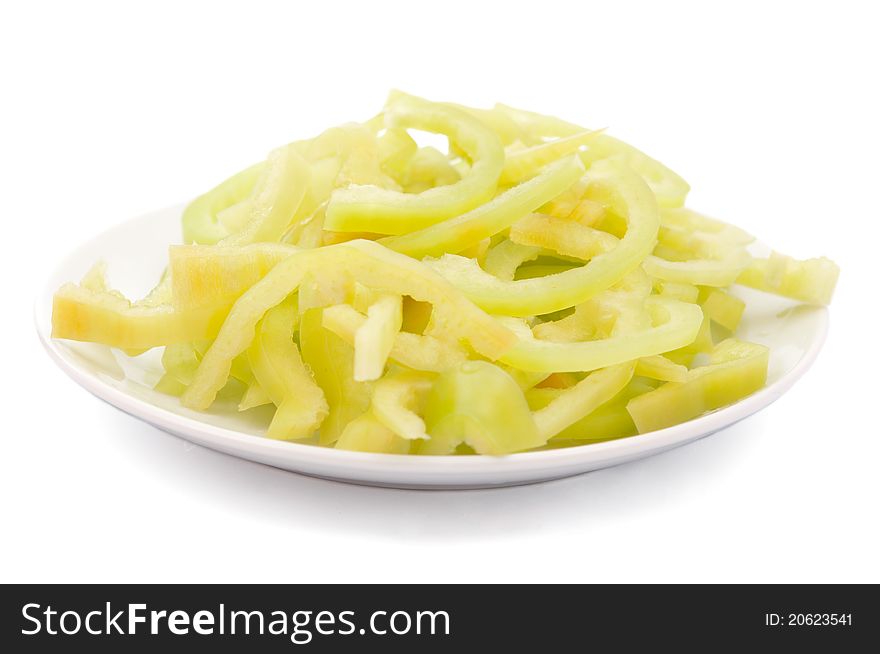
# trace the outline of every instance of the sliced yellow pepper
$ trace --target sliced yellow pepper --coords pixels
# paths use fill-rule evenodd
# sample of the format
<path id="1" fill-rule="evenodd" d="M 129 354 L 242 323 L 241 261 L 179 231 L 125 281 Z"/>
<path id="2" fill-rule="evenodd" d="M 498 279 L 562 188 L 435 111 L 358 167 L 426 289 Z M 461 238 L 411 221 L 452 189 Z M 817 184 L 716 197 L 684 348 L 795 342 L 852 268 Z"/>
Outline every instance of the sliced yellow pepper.
<path id="1" fill-rule="evenodd" d="M 559 343 L 535 339 L 527 326 L 514 320 L 506 319 L 502 322 L 517 334 L 521 340 L 499 359 L 505 363 L 521 369 L 548 372 L 591 371 L 642 357 L 663 353 L 689 344 L 696 338 L 702 319 L 702 312 L 698 306 L 660 298 L 651 298 L 644 303 L 654 319 L 655 325 L 647 329 L 628 334 L 622 334 L 594 341 Z"/>
<path id="2" fill-rule="evenodd" d="M 803 260 L 799 260 L 774 252 L 768 259 L 754 259 L 735 281 L 743 285 L 813 304 L 826 305 L 830 303 L 839 274 L 839 267 L 832 261 L 824 257 Z"/>
<path id="3" fill-rule="evenodd" d="M 504 281 L 513 281 L 517 270 L 524 262 L 536 259 L 540 253 L 540 248 L 518 244 L 508 239 L 504 239 L 489 249 L 485 259 L 484 269 L 490 274 Z"/>
<path id="4" fill-rule="evenodd" d="M 256 380 L 277 408 L 267 432 L 270 438 L 292 440 L 308 437 L 316 431 L 329 412 L 329 408 L 322 389 L 318 386 L 305 366 L 293 338 L 294 328 L 300 319 L 295 302 L 287 301 L 269 310 L 256 326 L 254 339 L 247 351 L 247 357 Z"/>
<path id="5" fill-rule="evenodd" d="M 382 294 L 368 307 L 366 321 L 356 330 L 354 342 L 355 354 L 353 375 L 356 381 L 372 381 L 382 376 L 386 363 L 402 324 L 402 296 L 392 294 Z"/>
<path id="6" fill-rule="evenodd" d="M 302 202 L 310 183 L 310 169 L 306 161 L 293 147 L 285 146 L 271 152 L 262 168 L 261 174 L 255 185 L 249 204 L 250 213 L 246 224 L 243 229 L 223 239 L 222 245 L 244 245 L 257 242 L 271 242 L 280 240 L 296 213 Z"/>
<path id="7" fill-rule="evenodd" d="M 688 380 L 683 383 L 669 382 L 650 392 L 630 400 L 627 409 L 640 433 L 661 429 L 693 419 L 707 412 L 730 404 L 762 388 L 766 382 L 769 350 L 764 346 L 728 338 L 714 348 L 711 357 L 710 364 L 690 370 Z"/>
<path id="8" fill-rule="evenodd" d="M 611 286 L 639 266 L 642 260 L 653 250 L 659 225 L 658 211 L 652 193 L 639 177 L 612 164 L 596 164 L 590 172 L 590 184 L 586 192 L 614 204 L 617 213 L 626 216 L 628 229 L 615 250 L 594 258 L 583 266 L 561 273 L 535 279 L 503 281 L 483 271 L 471 260 L 449 255 L 426 262 L 451 282 L 480 307 L 492 313 L 513 316 L 531 316 L 549 313 L 581 303 Z"/>
<path id="9" fill-rule="evenodd" d="M 504 153 L 500 141 L 493 131 L 468 114 L 454 107 L 417 98 L 396 92 L 389 99 L 386 116 L 386 125 L 390 128 L 412 128 L 444 134 L 465 153 L 472 162 L 468 174 L 456 183 L 430 189 L 418 194 L 407 194 L 372 186 L 354 186 L 334 191 L 327 208 L 325 226 L 331 231 L 367 231 L 388 234 L 401 234 L 420 229 L 468 211 L 493 197 L 504 163 Z"/>
<path id="10" fill-rule="evenodd" d="M 451 286 L 419 262 L 370 241 L 353 241 L 348 243 L 311 250 L 301 250 L 283 260 L 236 301 L 216 339 L 204 358 L 193 382 L 181 399 L 185 405 L 194 408 L 208 408 L 227 378 L 231 360 L 245 349 L 253 337 L 253 329 L 264 313 L 296 290 L 302 280 L 308 273 L 320 270 L 326 275 L 332 270 L 356 276 L 361 283 L 375 290 L 408 295 L 417 300 L 431 302 L 434 306 L 434 324 L 441 323 L 454 337 L 467 339 L 475 350 L 490 358 L 497 358 L 513 344 L 515 336 L 467 300 Z"/>
<path id="11" fill-rule="evenodd" d="M 512 188 L 466 213 L 422 229 L 403 235 L 384 238 L 379 241 L 389 248 L 416 258 L 441 255 L 446 252 L 459 252 L 510 227 L 514 222 L 533 211 L 574 183 L 584 172 L 582 165 L 576 157 L 569 157 L 548 166 L 537 176 Z"/>
<path id="12" fill-rule="evenodd" d="M 229 231 L 217 219 L 218 213 L 248 198 L 263 170 L 264 164 L 260 162 L 234 175 L 210 191 L 197 198 L 187 206 L 182 215 L 183 236 L 186 243 L 214 244 L 229 235 Z"/>
<path id="13" fill-rule="evenodd" d="M 432 387 L 433 378 L 422 373 L 400 372 L 387 376 L 376 382 L 371 403 L 371 411 L 377 420 L 400 437 L 408 440 L 428 439 L 425 423 L 417 411 L 423 409 L 426 398 Z"/>
<path id="14" fill-rule="evenodd" d="M 52 323 L 52 337 L 57 338 L 100 343 L 125 350 L 141 351 L 164 345 L 212 339 L 218 334 L 231 307 L 232 302 L 177 309 L 169 305 L 138 306 L 112 292 L 98 292 L 67 283 L 57 291 L 53 298 Z"/>
<path id="15" fill-rule="evenodd" d="M 606 232 L 592 228 L 577 222 L 539 213 L 533 213 L 519 220 L 511 226 L 509 236 L 511 242 L 526 246 L 532 246 L 549 249 L 560 254 L 586 261 L 613 250 L 619 241 L 616 237 Z"/>
<path id="16" fill-rule="evenodd" d="M 504 185 L 512 185 L 520 183 L 536 175 L 545 166 L 559 159 L 577 152 L 583 146 L 591 142 L 601 131 L 586 130 L 579 133 L 557 139 L 507 154 L 503 171 L 499 182 Z"/>
<path id="17" fill-rule="evenodd" d="M 418 442 L 418 454 L 452 454 L 461 443 L 465 443 L 481 454 L 500 455 L 540 446 L 547 441 L 538 431 L 523 394 L 516 382 L 505 372 L 495 365 L 482 361 L 468 361 L 456 369 L 440 375 L 427 397 L 424 418 L 430 439 Z"/>
<path id="18" fill-rule="evenodd" d="M 573 387 L 565 390 L 548 404 L 533 414 L 534 420 L 541 438 L 545 441 L 579 421 L 618 394 L 629 382 L 633 374 L 634 362 L 627 362 L 593 372 Z"/>
<path id="19" fill-rule="evenodd" d="M 365 413 L 346 424 L 336 443 L 336 448 L 361 452 L 367 452 L 393 454 L 408 454 L 410 450 L 410 441 L 400 437 L 384 425 L 372 413 Z"/>
<path id="20" fill-rule="evenodd" d="M 603 133 L 598 133 L 589 142 L 589 148 L 580 155 L 585 164 L 589 165 L 603 159 L 614 157 L 625 161 L 627 165 L 644 179 L 656 196 L 658 204 L 665 207 L 677 207 L 683 205 L 690 188 L 686 181 L 670 169 L 629 144 Z M 583 128 L 551 116 L 547 116 L 498 104 L 495 109 L 509 116 L 525 130 L 531 132 L 533 136 L 548 137 L 565 137 L 584 132 Z"/>
<path id="21" fill-rule="evenodd" d="M 369 408 L 372 389 L 372 383 L 355 381 L 353 376 L 354 364 L 354 350 L 351 346 L 322 326 L 322 309 L 310 309 L 301 316 L 299 334 L 302 357 L 324 394 L 329 412 L 320 427 L 320 444 L 334 444 L 351 421 L 365 413 Z"/>
<path id="22" fill-rule="evenodd" d="M 716 288 L 707 287 L 700 290 L 701 304 L 704 314 L 710 319 L 731 331 L 735 331 L 738 326 L 745 309 L 745 303 L 727 292 Z"/>
<path id="23" fill-rule="evenodd" d="M 389 356 L 393 360 L 414 370 L 440 372 L 453 368 L 464 362 L 467 357 L 465 350 L 458 345 L 427 334 L 417 334 L 406 332 L 398 332 L 395 337 Z M 355 344 L 355 334 L 366 322 L 366 317 L 346 303 L 324 308 L 323 319 L 323 326 L 351 345 Z"/>

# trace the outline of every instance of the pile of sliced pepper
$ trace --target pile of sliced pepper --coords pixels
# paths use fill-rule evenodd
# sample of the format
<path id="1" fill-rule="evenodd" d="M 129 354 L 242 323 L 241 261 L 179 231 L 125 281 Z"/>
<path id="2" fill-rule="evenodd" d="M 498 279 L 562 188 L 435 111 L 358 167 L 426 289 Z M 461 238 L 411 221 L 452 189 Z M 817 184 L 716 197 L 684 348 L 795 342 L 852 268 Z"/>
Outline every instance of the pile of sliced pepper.
<path id="1" fill-rule="evenodd" d="M 735 333 L 746 307 L 733 287 L 743 285 L 808 303 L 829 304 L 839 268 L 826 258 L 799 260 L 779 254 L 757 259 L 747 250 L 752 238 L 742 230 L 683 207 L 690 187 L 680 176 L 626 142 L 558 119 L 502 105 L 479 110 L 393 92 L 382 112 L 366 122 L 347 124 L 273 150 L 265 161 L 241 171 L 192 202 L 182 214 L 184 244 L 171 246 L 168 268 L 159 285 L 143 300 L 131 302 L 109 287 L 99 264 L 78 285 L 66 284 L 54 295 L 53 337 L 106 344 L 133 355 L 162 346 L 165 372 L 155 389 L 179 397 L 185 407 L 206 411 L 226 388 L 237 393 L 240 412 L 264 405 L 275 407 L 265 437 L 360 451 L 413 455 L 500 454 L 601 442 L 667 428 L 740 400 L 766 384 L 769 355 L 767 347 L 738 339 Z M 414 129 L 447 136 L 449 152 L 417 145 Z"/>

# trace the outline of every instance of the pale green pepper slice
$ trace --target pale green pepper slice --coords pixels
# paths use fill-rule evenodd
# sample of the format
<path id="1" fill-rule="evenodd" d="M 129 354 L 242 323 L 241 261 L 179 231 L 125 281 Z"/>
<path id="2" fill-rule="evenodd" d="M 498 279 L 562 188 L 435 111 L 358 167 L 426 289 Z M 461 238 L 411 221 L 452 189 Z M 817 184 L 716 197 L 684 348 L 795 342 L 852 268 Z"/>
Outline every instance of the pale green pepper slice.
<path id="1" fill-rule="evenodd" d="M 409 440 L 428 439 L 425 423 L 418 413 L 423 409 L 427 395 L 432 388 L 433 377 L 420 373 L 404 371 L 388 375 L 375 383 L 371 404 L 371 411 L 377 420 L 400 437 Z"/>
<path id="2" fill-rule="evenodd" d="M 560 432 L 581 420 L 617 395 L 629 382 L 633 374 L 634 362 L 627 362 L 593 372 L 574 386 L 564 391 L 543 408 L 533 413 L 535 423 L 541 437 L 545 442 Z"/>
<path id="3" fill-rule="evenodd" d="M 527 325 L 513 319 L 499 319 L 503 324 L 516 333 L 520 340 L 500 358 L 502 362 L 520 369 L 549 372 L 568 372 L 589 371 L 673 350 L 693 342 L 699 330 L 703 316 L 699 306 L 658 297 L 653 297 L 645 301 L 645 307 L 651 315 L 654 326 L 630 333 L 621 333 L 598 340 L 581 342 L 561 343 L 535 339 Z"/>
<path id="4" fill-rule="evenodd" d="M 416 258 L 441 255 L 446 252 L 459 252 L 510 227 L 514 222 L 527 215 L 563 191 L 583 175 L 584 168 L 577 158 L 570 157 L 549 165 L 537 176 L 500 194 L 493 199 L 461 215 L 407 234 L 383 238 L 379 242 L 389 248 Z"/>
<path id="5" fill-rule="evenodd" d="M 229 306 L 280 262 L 301 250 L 293 246 L 282 244 L 266 243 L 239 247 L 231 246 L 216 246 L 210 247 L 194 245 L 170 246 L 169 253 L 173 305 L 179 309 L 216 305 Z"/>
<path id="6" fill-rule="evenodd" d="M 381 294 L 367 309 L 366 321 L 355 332 L 354 346 L 355 352 L 353 377 L 357 381 L 372 381 L 378 379 L 383 375 L 386 363 L 402 324 L 402 296 L 393 294 Z"/>
<path id="7" fill-rule="evenodd" d="M 408 454 L 410 450 L 410 441 L 399 436 L 380 422 L 372 413 L 365 413 L 346 424 L 335 445 L 337 449 L 349 450 L 353 451 L 392 454 Z"/>
<path id="8" fill-rule="evenodd" d="M 465 443 L 481 454 L 499 455 L 531 449 L 544 444 L 546 440 L 538 431 L 522 391 L 513 379 L 497 366 L 483 361 L 468 361 L 456 369 L 438 376 L 426 400 L 424 418 L 430 440 L 418 441 L 418 454 L 452 454 L 460 443 Z"/>
<path id="9" fill-rule="evenodd" d="M 222 245 L 244 245 L 257 242 L 271 242 L 280 240 L 296 213 L 302 202 L 310 183 L 310 168 L 305 159 L 292 146 L 285 146 L 271 152 L 262 168 L 262 172 L 255 185 L 249 203 L 249 216 L 247 222 L 242 230 L 223 239 Z"/>
<path id="10" fill-rule="evenodd" d="M 517 244 L 548 249 L 562 255 L 585 261 L 614 250 L 619 241 L 616 237 L 608 233 L 574 221 L 539 213 L 533 213 L 519 220 L 511 226 L 508 239 Z"/>
<path id="11" fill-rule="evenodd" d="M 492 198 L 504 164 L 504 153 L 500 141 L 493 131 L 468 114 L 451 106 L 432 102 L 400 93 L 394 93 L 389 99 L 386 115 L 386 125 L 390 128 L 413 128 L 447 135 L 456 146 L 466 153 L 471 162 L 469 172 L 454 184 L 430 189 L 418 194 L 408 194 L 372 186 L 358 186 L 335 190 L 326 210 L 325 228 L 332 231 L 364 231 L 386 234 L 401 234 L 428 226 L 466 212 Z"/>
<path id="12" fill-rule="evenodd" d="M 710 364 L 689 370 L 689 379 L 683 383 L 669 382 L 650 392 L 630 400 L 627 409 L 640 433 L 661 429 L 693 419 L 707 412 L 730 404 L 762 388 L 766 382 L 769 351 L 765 346 L 731 339 L 717 345 L 711 355 Z"/>
<path id="13" fill-rule="evenodd" d="M 320 428 L 320 444 L 330 444 L 336 442 L 348 424 L 369 409 L 372 386 L 370 382 L 358 382 L 354 380 L 354 351 L 352 347 L 337 336 L 322 326 L 322 309 L 311 309 L 302 314 L 299 331 L 300 343 L 303 360 L 311 371 L 317 384 L 323 391 L 329 411 Z"/>
<path id="14" fill-rule="evenodd" d="M 513 152 L 508 153 L 500 180 L 501 185 L 511 185 L 518 184 L 538 174 L 543 167 L 557 160 L 577 152 L 585 145 L 591 142 L 601 131 L 586 130 L 582 132 Z"/>
<path id="15" fill-rule="evenodd" d="M 468 355 L 460 345 L 426 334 L 418 334 L 406 332 L 398 332 L 395 337 L 389 356 L 393 360 L 414 370 L 440 372 L 453 368 L 463 363 Z M 355 344 L 355 335 L 368 319 L 347 303 L 325 307 L 323 314 L 323 326 L 351 345 Z"/>
<path id="16" fill-rule="evenodd" d="M 58 338 L 99 343 L 129 351 L 144 351 L 151 348 L 166 345 L 213 339 L 220 330 L 233 302 L 208 304 L 195 307 L 176 308 L 169 305 L 145 306 L 134 304 L 117 294 L 107 291 L 95 291 L 72 284 L 65 284 L 54 294 L 52 314 L 52 338 Z"/>
<path id="17" fill-rule="evenodd" d="M 253 329 L 264 313 L 295 291 L 307 273 L 319 271 L 326 275 L 331 270 L 354 276 L 363 284 L 374 290 L 408 295 L 416 300 L 431 302 L 434 306 L 433 321 L 455 337 L 467 339 L 474 349 L 489 358 L 497 358 L 513 344 L 515 336 L 472 304 L 451 286 L 421 263 L 370 241 L 354 241 L 313 250 L 302 250 L 284 259 L 236 301 L 217 337 L 202 362 L 193 383 L 182 396 L 183 405 L 193 408 L 207 408 L 227 378 L 231 361 L 247 347 L 253 337 Z"/>
<path id="18" fill-rule="evenodd" d="M 745 309 L 745 303 L 727 292 L 717 288 L 706 287 L 700 290 L 700 303 L 706 316 L 710 319 L 732 332 L 736 330 L 738 326 Z"/>
<path id="19" fill-rule="evenodd" d="M 316 383 L 305 366 L 293 338 L 294 329 L 299 320 L 299 314 L 294 301 L 288 300 L 269 310 L 256 326 L 254 339 L 247 351 L 247 358 L 256 381 L 277 408 L 266 434 L 272 439 L 294 440 L 308 437 L 316 431 L 329 412 L 329 407 L 322 390 Z"/>
<path id="20" fill-rule="evenodd" d="M 662 381 L 666 381 L 683 382 L 687 380 L 689 371 L 686 366 L 676 363 L 661 355 L 654 355 L 640 358 L 636 364 L 635 373 L 636 375 Z"/>
<path id="21" fill-rule="evenodd" d="M 598 133 L 589 142 L 589 148 L 580 155 L 585 164 L 589 165 L 606 158 L 619 158 L 644 179 L 651 188 L 661 206 L 668 207 L 678 207 L 683 205 L 690 188 L 686 181 L 669 168 L 629 144 L 603 133 Z M 496 110 L 508 115 L 524 129 L 539 137 L 565 137 L 584 132 L 583 128 L 560 119 L 510 107 L 502 104 L 496 104 Z"/>
<path id="22" fill-rule="evenodd" d="M 754 259 L 735 282 L 749 287 L 806 302 L 811 304 L 826 305 L 830 303 L 840 271 L 838 266 L 832 261 L 824 257 L 800 260 L 774 252 L 766 259 Z"/>
<path id="23" fill-rule="evenodd" d="M 485 259 L 484 268 L 488 273 L 504 281 L 513 281 L 517 270 L 523 263 L 537 259 L 542 249 L 537 247 L 522 245 L 508 239 L 504 239 L 489 249 Z"/>
<path id="24" fill-rule="evenodd" d="M 258 179 L 262 174 L 264 163 L 260 162 L 232 176 L 213 189 L 195 199 L 185 208 L 182 216 L 183 238 L 186 243 L 215 244 L 230 234 L 227 228 L 219 222 L 217 216 L 221 211 L 239 203 L 249 197 Z"/>
<path id="25" fill-rule="evenodd" d="M 450 255 L 426 262 L 451 282 L 480 307 L 492 313 L 511 316 L 529 316 L 546 314 L 579 304 L 603 291 L 637 268 L 654 247 L 659 226 L 658 210 L 651 191 L 638 176 L 614 165 L 604 163 L 594 165 L 589 174 L 590 180 L 586 193 L 610 203 L 617 213 L 626 217 L 628 230 L 613 251 L 595 257 L 583 266 L 557 274 L 534 279 L 503 281 L 485 272 L 472 260 Z"/>

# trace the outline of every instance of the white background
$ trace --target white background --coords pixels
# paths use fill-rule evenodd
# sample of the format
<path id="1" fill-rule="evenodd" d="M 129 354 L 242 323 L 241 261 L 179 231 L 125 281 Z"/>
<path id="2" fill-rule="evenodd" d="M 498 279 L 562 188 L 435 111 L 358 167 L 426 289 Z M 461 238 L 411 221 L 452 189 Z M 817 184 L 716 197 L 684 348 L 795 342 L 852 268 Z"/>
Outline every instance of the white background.
<path id="1" fill-rule="evenodd" d="M 768 581 L 880 581 L 878 518 L 880 443 L 878 377 L 878 244 L 880 149 L 876 25 L 869 2 L 650 3 L 532 2 L 337 2 L 146 3 L 4 3 L 0 17 L 3 315 L 0 581 Z M 710 438 L 647 460 L 563 481 L 505 490 L 470 492 L 411 492 L 363 488 L 305 478 L 195 447 L 126 416 L 92 397 L 57 370 L 39 346 L 32 324 L 32 303 L 51 267 L 76 244 L 131 216 L 188 199 L 282 143 L 376 111 L 391 86 L 435 98 L 487 106 L 498 99 L 610 130 L 664 161 L 691 181 L 691 206 L 736 223 L 796 257 L 828 255 L 844 269 L 832 311 L 830 339 L 814 368 L 792 391 L 764 412 Z"/>

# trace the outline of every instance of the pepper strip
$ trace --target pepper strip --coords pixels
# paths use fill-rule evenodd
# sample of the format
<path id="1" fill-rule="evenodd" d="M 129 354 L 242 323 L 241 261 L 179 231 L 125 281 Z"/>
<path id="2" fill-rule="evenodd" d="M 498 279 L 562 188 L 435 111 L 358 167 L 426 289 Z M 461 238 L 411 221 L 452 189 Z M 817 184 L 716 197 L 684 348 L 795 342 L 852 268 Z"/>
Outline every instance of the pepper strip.
<path id="1" fill-rule="evenodd" d="M 408 234 L 383 238 L 379 242 L 389 248 L 416 258 L 441 255 L 447 252 L 458 252 L 500 232 L 562 192 L 583 175 L 583 166 L 576 157 L 570 157 L 549 165 L 537 176 L 502 193 L 486 203 L 464 214 Z"/>
<path id="2" fill-rule="evenodd" d="M 312 250 L 302 250 L 282 261 L 237 300 L 197 372 L 193 383 L 182 396 L 183 404 L 191 408 L 208 408 L 225 382 L 232 359 L 245 349 L 253 338 L 253 329 L 264 313 L 296 290 L 305 275 L 316 270 L 332 270 L 353 275 L 364 285 L 376 290 L 408 295 L 417 300 L 431 302 L 434 306 L 434 322 L 441 325 L 454 337 L 467 339 L 473 348 L 488 358 L 496 359 L 516 341 L 513 334 L 477 308 L 446 282 L 419 262 L 370 241 L 352 241 L 343 244 Z"/>
<path id="3" fill-rule="evenodd" d="M 171 272 L 172 296 L 174 306 L 179 309 L 222 304 L 229 306 L 243 293 L 261 279 L 280 262 L 301 250 L 291 245 L 266 243 L 238 247 L 232 246 L 211 246 L 193 245 L 173 246 L 169 247 L 169 268 Z"/>
<path id="4" fill-rule="evenodd" d="M 389 356 L 393 360 L 414 370 L 440 372 L 450 369 L 462 363 L 467 358 L 467 354 L 461 347 L 430 335 L 424 335 L 405 332 L 398 332 L 395 337 Z M 324 308 L 322 323 L 324 327 L 338 336 L 350 345 L 354 345 L 356 332 L 368 319 L 348 304 L 340 304 Z"/>
<path id="5" fill-rule="evenodd" d="M 606 289 L 637 268 L 654 247 L 659 226 L 658 210 L 651 191 L 637 175 L 608 162 L 596 163 L 588 174 L 590 181 L 586 193 L 602 197 L 614 204 L 616 212 L 626 216 L 627 230 L 617 247 L 612 251 L 594 258 L 583 266 L 567 271 L 535 279 L 504 281 L 484 272 L 474 261 L 453 255 L 445 255 L 439 259 L 426 261 L 429 265 L 446 278 L 481 308 L 492 313 L 513 316 L 527 316 L 547 314 L 581 303 Z"/>
<path id="6" fill-rule="evenodd" d="M 183 238 L 186 243 L 214 244 L 229 235 L 229 231 L 217 219 L 217 213 L 238 203 L 250 196 L 252 190 L 263 170 L 264 163 L 260 162 L 232 176 L 213 189 L 193 200 L 184 210 L 182 216 Z"/>
<path id="7" fill-rule="evenodd" d="M 633 375 L 634 363 L 630 361 L 602 369 L 592 373 L 571 388 L 567 389 L 543 408 L 532 413 L 539 433 L 545 442 L 568 427 L 576 423 L 616 396 L 630 381 Z"/>
<path id="8" fill-rule="evenodd" d="M 460 443 L 464 442 L 481 454 L 501 455 L 533 448 L 544 444 L 547 440 L 538 431 L 522 391 L 512 377 L 497 366 L 484 361 L 467 361 L 458 368 L 442 374 L 435 382 L 426 400 L 424 419 L 430 439 L 417 441 L 419 454 L 451 455 Z"/>
<path id="9" fill-rule="evenodd" d="M 766 382 L 769 352 L 765 346 L 729 338 L 715 347 L 712 353 L 709 365 L 695 368 L 689 371 L 689 379 L 683 383 L 668 382 L 655 390 L 630 400 L 627 405 L 627 409 L 640 433 L 661 429 L 693 419 L 707 412 L 730 404 L 762 388 Z"/>
<path id="10" fill-rule="evenodd" d="M 402 324 L 402 296 L 393 294 L 383 294 L 367 307 L 367 318 L 355 333 L 354 345 L 355 353 L 353 374 L 355 381 L 373 381 L 382 376 L 389 355 Z"/>
<path id="11" fill-rule="evenodd" d="M 131 351 L 142 351 L 159 346 L 213 339 L 219 332 L 233 302 L 208 304 L 196 307 L 176 308 L 169 305 L 139 306 L 112 292 L 106 291 L 95 291 L 68 283 L 62 286 L 53 296 L 52 325 L 52 337 L 81 341 L 101 343 L 109 346 Z"/>
<path id="12" fill-rule="evenodd" d="M 504 281 L 512 281 L 518 268 L 524 263 L 538 258 L 540 254 L 540 248 L 522 245 L 514 242 L 509 239 L 504 239 L 488 251 L 485 259 L 484 268 L 487 272 Z"/>
<path id="13" fill-rule="evenodd" d="M 310 169 L 305 159 L 290 145 L 271 151 L 254 188 L 249 205 L 249 216 L 243 230 L 222 240 L 221 245 L 244 245 L 255 242 L 278 241 L 293 219 L 305 196 L 310 183 Z"/>
<path id="14" fill-rule="evenodd" d="M 332 195 L 326 211 L 325 228 L 332 231 L 366 231 L 387 234 L 401 234 L 428 226 L 466 212 L 492 198 L 504 164 L 504 151 L 498 138 L 492 130 L 468 114 L 449 105 L 431 102 L 401 93 L 395 93 L 389 98 L 385 125 L 390 128 L 413 128 L 447 135 L 454 144 L 466 153 L 472 164 L 467 175 L 454 184 L 430 189 L 418 194 L 408 194 L 372 186 L 357 185 L 335 191 Z"/>
<path id="15" fill-rule="evenodd" d="M 371 404 L 371 411 L 378 421 L 399 436 L 408 440 L 428 439 L 425 422 L 411 407 L 424 403 L 425 395 L 432 389 L 432 378 L 425 375 L 409 372 L 402 372 L 384 377 L 375 384 Z"/>
<path id="16" fill-rule="evenodd" d="M 838 266 L 832 261 L 824 257 L 799 260 L 775 252 L 767 259 L 754 259 L 735 282 L 753 288 L 813 304 L 826 305 L 830 303 L 840 271 Z"/>
<path id="17" fill-rule="evenodd" d="M 255 337 L 247 351 L 247 357 L 256 380 L 277 408 L 266 434 L 272 439 L 293 440 L 307 437 L 314 433 L 330 410 L 322 389 L 318 386 L 305 366 L 293 338 L 294 328 L 300 318 L 295 302 L 288 300 L 269 310 L 255 328 Z"/>
<path id="18" fill-rule="evenodd" d="M 577 222 L 539 213 L 533 213 L 519 220 L 511 226 L 509 238 L 512 242 L 527 246 L 532 246 L 549 249 L 559 254 L 576 258 L 585 261 L 613 250 L 619 240 L 609 233 L 595 229 Z"/>
<path id="19" fill-rule="evenodd" d="M 645 306 L 655 322 L 655 326 L 630 333 L 614 335 L 595 341 L 560 343 L 535 339 L 527 325 L 519 321 L 505 318 L 498 319 L 520 337 L 520 341 L 500 358 L 502 362 L 521 369 L 548 372 L 569 372 L 590 371 L 643 357 L 659 354 L 685 346 L 695 339 L 699 330 L 703 315 L 699 306 L 656 297 L 645 300 Z"/>
<path id="20" fill-rule="evenodd" d="M 536 175 L 545 166 L 561 158 L 577 152 L 583 146 L 591 142 L 602 131 L 586 130 L 582 132 L 513 152 L 508 153 L 500 180 L 500 184 L 507 185 L 518 184 Z"/>
<path id="21" fill-rule="evenodd" d="M 589 148 L 580 154 L 583 162 L 588 166 L 602 159 L 613 157 L 621 159 L 631 168 L 644 179 L 656 196 L 658 204 L 665 207 L 678 207 L 683 205 L 690 188 L 687 182 L 672 170 L 629 144 L 600 132 L 590 141 Z M 584 128 L 557 118 L 515 108 L 497 103 L 496 110 L 508 115 L 524 129 L 539 137 L 564 137 L 583 132 Z"/>

